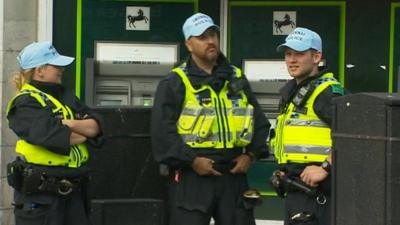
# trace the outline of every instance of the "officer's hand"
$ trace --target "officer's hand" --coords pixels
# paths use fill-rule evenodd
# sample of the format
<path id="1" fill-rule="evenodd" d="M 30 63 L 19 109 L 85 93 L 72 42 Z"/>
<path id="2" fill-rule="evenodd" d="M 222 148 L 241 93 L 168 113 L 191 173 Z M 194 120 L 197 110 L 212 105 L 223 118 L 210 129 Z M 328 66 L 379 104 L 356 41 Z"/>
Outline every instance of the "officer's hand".
<path id="1" fill-rule="evenodd" d="M 324 180 L 328 176 L 328 172 L 325 171 L 322 167 L 314 165 L 310 165 L 305 168 L 301 174 L 300 177 L 303 182 L 312 187 L 314 187 L 318 186 L 318 183 Z"/>
<path id="2" fill-rule="evenodd" d="M 246 154 L 242 154 L 232 161 L 236 163 L 234 167 L 229 171 L 234 174 L 242 173 L 246 173 L 251 164 L 251 160 L 250 156 Z"/>
<path id="3" fill-rule="evenodd" d="M 202 176 L 204 175 L 208 175 L 221 176 L 222 174 L 218 171 L 213 168 L 213 165 L 214 161 L 208 158 L 202 157 L 196 157 L 193 162 L 192 164 L 192 168 L 196 171 L 196 173 Z"/>
<path id="4" fill-rule="evenodd" d="M 88 114 L 76 113 L 75 115 L 75 119 L 80 120 L 86 119 L 90 116 Z"/>

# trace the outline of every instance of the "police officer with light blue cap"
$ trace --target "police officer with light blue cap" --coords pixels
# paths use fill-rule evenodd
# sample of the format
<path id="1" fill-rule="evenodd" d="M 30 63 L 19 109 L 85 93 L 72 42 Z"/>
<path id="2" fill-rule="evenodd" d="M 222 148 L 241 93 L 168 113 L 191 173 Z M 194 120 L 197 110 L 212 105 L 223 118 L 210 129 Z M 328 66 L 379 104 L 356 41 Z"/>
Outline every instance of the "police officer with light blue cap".
<path id="1" fill-rule="evenodd" d="M 211 27 L 217 29 L 215 30 L 219 31 L 219 26 L 215 25 L 213 21 L 209 16 L 202 13 L 197 13 L 187 19 L 184 24 L 182 29 L 184 34 L 185 40 L 187 40 L 192 36 L 199 36 L 203 34 L 207 29 Z"/>
<path id="2" fill-rule="evenodd" d="M 201 13 L 196 13 L 185 21 L 182 28 L 185 39 L 185 44 L 190 53 L 186 62 L 174 69 L 160 82 L 156 92 L 152 115 L 151 129 L 153 154 L 156 161 L 168 165 L 170 169 L 169 204 L 169 225 L 209 225 L 211 218 L 219 225 L 255 225 L 252 205 L 244 203 L 248 187 L 246 173 L 252 161 L 263 156 L 268 156 L 266 141 L 270 125 L 251 91 L 247 80 L 239 68 L 231 65 L 219 49 L 219 28 L 208 15 Z M 248 126 L 234 119 L 249 121 Z"/>
<path id="3" fill-rule="evenodd" d="M 286 37 L 285 42 L 277 47 L 277 51 L 284 53 L 288 72 L 294 79 L 289 81 L 281 90 L 280 113 L 277 122 L 276 136 L 271 139 L 271 144 L 281 171 L 273 173 L 280 179 L 296 181 L 308 187 L 302 189 L 294 185 L 290 185 L 277 187 L 279 196 L 285 197 L 286 203 L 286 212 L 285 225 L 330 225 L 331 198 L 330 171 L 332 161 L 330 152 L 332 141 L 330 136 L 333 117 L 333 109 L 332 98 L 344 95 L 344 88 L 336 79 L 326 66 L 319 66 L 322 59 L 322 42 L 320 36 L 315 32 L 307 28 L 297 27 Z"/>
<path id="4" fill-rule="evenodd" d="M 25 47 L 17 57 L 21 70 L 15 74 L 13 78 L 18 92 L 9 102 L 6 110 L 9 128 L 19 137 L 16 145 L 17 159 L 9 163 L 7 172 L 9 185 L 14 188 L 14 211 L 16 224 L 23 225 L 47 224 L 52 225 L 89 225 L 86 203 L 85 189 L 88 172 L 86 163 L 89 158 L 87 145 L 100 146 L 102 142 L 102 117 L 90 109 L 75 96 L 73 92 L 65 89 L 62 85 L 62 76 L 65 66 L 69 65 L 74 61 L 73 57 L 60 55 L 54 47 L 51 42 L 35 42 Z"/>
<path id="5" fill-rule="evenodd" d="M 315 32 L 306 28 L 298 27 L 286 37 L 285 42 L 277 47 L 277 52 L 281 52 L 285 50 L 285 48 L 290 48 L 299 52 L 302 52 L 311 49 L 313 49 L 319 52 L 322 52 L 322 41 L 319 35 Z"/>
<path id="6" fill-rule="evenodd" d="M 74 61 L 73 57 L 64 56 L 59 54 L 52 44 L 53 43 L 45 41 L 43 42 L 39 42 L 31 44 L 24 48 L 21 52 L 17 58 L 19 62 L 22 69 L 29 69 L 48 64 L 58 66 L 66 66 L 70 64 Z"/>

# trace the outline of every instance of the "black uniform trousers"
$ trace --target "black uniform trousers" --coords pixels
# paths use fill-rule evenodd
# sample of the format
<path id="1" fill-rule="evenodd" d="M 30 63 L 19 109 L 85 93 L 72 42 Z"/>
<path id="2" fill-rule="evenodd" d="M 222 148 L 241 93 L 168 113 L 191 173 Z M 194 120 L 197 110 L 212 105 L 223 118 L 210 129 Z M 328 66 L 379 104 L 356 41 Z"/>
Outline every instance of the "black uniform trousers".
<path id="1" fill-rule="evenodd" d="M 316 198 L 309 196 L 303 192 L 297 191 L 289 191 L 287 194 L 285 204 L 286 202 L 286 216 L 284 224 L 287 225 L 330 225 L 331 213 L 331 199 L 329 195 L 325 195 L 319 198 L 319 203 Z M 300 213 L 304 213 L 306 214 L 313 215 L 309 219 L 296 221 L 292 221 L 290 218 Z"/>
<path id="2" fill-rule="evenodd" d="M 247 178 L 245 174 L 232 174 L 228 171 L 224 171 L 222 176 L 199 176 L 196 172 L 191 169 L 186 169 L 172 176 L 169 188 L 169 198 L 168 202 L 169 210 L 169 225 L 209 225 L 211 217 L 213 218 L 216 225 L 255 225 L 255 221 L 253 213 L 253 209 L 245 209 L 243 202 L 243 194 L 248 188 Z"/>
<path id="3" fill-rule="evenodd" d="M 14 212 L 16 225 L 90 225 L 85 204 L 85 199 L 82 193 L 78 191 L 75 191 L 65 196 L 53 194 L 32 194 L 28 195 L 15 191 L 14 196 L 15 205 Z"/>

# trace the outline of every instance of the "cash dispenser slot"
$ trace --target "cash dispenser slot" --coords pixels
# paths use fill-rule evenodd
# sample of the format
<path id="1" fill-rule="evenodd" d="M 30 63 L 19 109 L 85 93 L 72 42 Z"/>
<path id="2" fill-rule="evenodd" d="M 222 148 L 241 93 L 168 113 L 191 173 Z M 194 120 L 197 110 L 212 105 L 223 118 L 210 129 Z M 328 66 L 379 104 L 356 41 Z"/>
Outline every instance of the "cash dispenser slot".
<path id="1" fill-rule="evenodd" d="M 95 86 L 95 104 L 98 106 L 125 106 L 131 104 L 131 86 L 130 82 L 126 81 L 110 80 L 97 80 Z"/>

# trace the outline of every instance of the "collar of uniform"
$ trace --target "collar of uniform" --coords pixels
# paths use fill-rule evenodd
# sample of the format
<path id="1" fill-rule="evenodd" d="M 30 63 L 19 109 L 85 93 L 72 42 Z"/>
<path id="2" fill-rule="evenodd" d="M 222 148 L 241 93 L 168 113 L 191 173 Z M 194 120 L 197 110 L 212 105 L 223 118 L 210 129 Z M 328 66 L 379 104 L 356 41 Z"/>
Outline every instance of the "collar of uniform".
<path id="1" fill-rule="evenodd" d="M 211 75 L 207 74 L 206 72 L 199 68 L 193 60 L 191 56 L 190 55 L 186 63 L 188 71 L 188 75 L 192 85 L 196 86 L 200 86 L 204 84 L 209 83 L 217 78 L 222 79 L 220 80 L 225 80 L 229 79 L 233 71 L 228 61 L 222 53 L 220 53 L 218 58 L 217 61 L 217 65 L 215 66 Z"/>
<path id="2" fill-rule="evenodd" d="M 295 79 L 290 80 L 289 82 L 280 89 L 280 94 L 282 97 L 282 102 L 284 105 L 289 102 L 291 101 L 291 99 L 298 89 L 306 85 L 310 82 L 320 77 L 328 72 L 328 67 L 326 66 L 322 66 L 320 67 L 319 68 L 319 72 L 314 76 L 308 77 L 299 84 L 297 84 Z"/>
<path id="3" fill-rule="evenodd" d="M 42 91 L 56 98 L 59 98 L 64 90 L 63 86 L 60 84 L 44 82 L 39 81 L 35 80 L 31 80 L 29 84 Z"/>
<path id="4" fill-rule="evenodd" d="M 301 87 L 306 85 L 312 81 L 318 79 L 316 78 L 320 78 L 323 75 L 328 72 L 328 70 L 327 66 L 321 66 L 323 67 L 319 67 L 319 71 L 316 75 L 308 77 L 305 79 L 299 84 L 297 86 Z"/>

